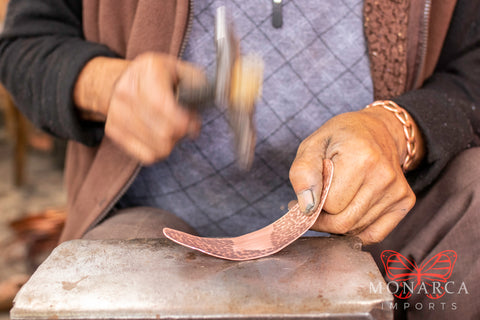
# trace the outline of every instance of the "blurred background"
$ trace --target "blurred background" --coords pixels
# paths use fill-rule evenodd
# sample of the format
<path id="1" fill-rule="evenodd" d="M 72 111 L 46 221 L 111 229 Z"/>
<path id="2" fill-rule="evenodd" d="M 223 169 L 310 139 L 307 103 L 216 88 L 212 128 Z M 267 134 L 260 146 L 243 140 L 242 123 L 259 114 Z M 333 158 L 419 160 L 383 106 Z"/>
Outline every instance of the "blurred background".
<path id="1" fill-rule="evenodd" d="M 63 187 L 62 175 L 65 150 L 65 143 L 35 129 L 21 114 L 16 108 L 8 93 L 0 83 L 0 320 L 9 319 L 8 312 L 11 307 L 12 299 L 20 287 L 54 247 L 64 221 L 66 197 Z M 8 0 L 0 0 L 0 24 L 3 25 Z"/>

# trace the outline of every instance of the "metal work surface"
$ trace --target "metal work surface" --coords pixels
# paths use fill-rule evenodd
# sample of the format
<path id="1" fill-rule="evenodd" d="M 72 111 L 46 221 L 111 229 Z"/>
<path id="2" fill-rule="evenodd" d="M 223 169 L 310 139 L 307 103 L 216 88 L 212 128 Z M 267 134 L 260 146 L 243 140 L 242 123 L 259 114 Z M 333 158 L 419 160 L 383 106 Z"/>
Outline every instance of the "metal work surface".
<path id="1" fill-rule="evenodd" d="M 221 260 L 187 248 L 179 246 L 166 239 L 156 239 L 121 241 L 108 240 L 102 241 L 76 240 L 61 244 L 40 267 L 17 295 L 11 314 L 12 320 L 25 319 L 188 319 L 270 319 L 333 318 L 392 319 L 392 312 L 387 306 L 392 298 L 379 271 L 370 255 L 360 250 L 361 244 L 356 238 L 339 237 L 335 238 L 301 238 L 275 255 L 260 259 L 241 262 Z"/>

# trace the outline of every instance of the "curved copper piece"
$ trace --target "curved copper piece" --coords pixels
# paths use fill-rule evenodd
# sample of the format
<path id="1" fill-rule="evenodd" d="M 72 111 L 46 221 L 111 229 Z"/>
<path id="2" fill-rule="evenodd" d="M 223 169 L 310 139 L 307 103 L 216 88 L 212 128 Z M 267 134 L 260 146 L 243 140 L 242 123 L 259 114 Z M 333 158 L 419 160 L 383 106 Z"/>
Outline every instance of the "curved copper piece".
<path id="1" fill-rule="evenodd" d="M 326 158 L 324 162 L 322 195 L 317 210 L 312 214 L 308 216 L 300 212 L 298 204 L 293 207 L 283 216 L 273 223 L 259 230 L 238 237 L 226 238 L 210 238 L 194 236 L 183 232 L 168 228 L 164 228 L 163 232 L 166 237 L 175 242 L 182 245 L 216 257 L 231 260 L 241 261 L 255 259 L 271 255 L 286 247 L 309 230 L 317 219 L 324 205 L 331 183 L 333 175 L 333 162 Z"/>

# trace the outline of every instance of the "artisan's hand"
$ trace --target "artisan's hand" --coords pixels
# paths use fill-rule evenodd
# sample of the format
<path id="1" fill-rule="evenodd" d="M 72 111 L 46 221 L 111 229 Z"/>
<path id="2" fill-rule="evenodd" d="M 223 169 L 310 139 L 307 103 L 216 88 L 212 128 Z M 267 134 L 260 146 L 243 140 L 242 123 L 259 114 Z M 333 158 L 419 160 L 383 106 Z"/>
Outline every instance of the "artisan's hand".
<path id="1" fill-rule="evenodd" d="M 74 91 L 74 98 L 85 119 L 105 121 L 105 134 L 109 137 L 129 154 L 145 164 L 150 164 L 168 156 L 177 142 L 184 137 L 188 135 L 192 136 L 198 133 L 201 124 L 195 113 L 189 111 L 178 104 L 174 91 L 180 81 L 188 82 L 195 78 L 200 82 L 206 81 L 205 75 L 198 69 L 171 56 L 153 53 L 146 53 L 129 62 L 121 59 L 101 58 L 96 58 L 89 62 L 80 75 Z"/>
<path id="2" fill-rule="evenodd" d="M 361 111 L 343 114 L 332 118 L 313 134 L 301 143 L 290 171 L 290 180 L 297 195 L 300 207 L 305 212 L 312 212 L 317 208 L 321 193 L 322 179 L 322 159 L 329 158 L 334 162 L 334 174 L 332 184 L 323 209 L 326 212 L 321 214 L 312 229 L 329 233 L 358 235 L 365 244 L 379 242 L 385 238 L 403 218 L 413 206 L 415 202 L 415 196 L 408 184 L 401 169 L 401 164 L 406 155 L 406 142 L 402 125 L 391 112 L 379 107 L 373 107 Z M 414 163 L 418 163 L 423 155 L 423 142 L 415 124 L 418 152 Z"/>

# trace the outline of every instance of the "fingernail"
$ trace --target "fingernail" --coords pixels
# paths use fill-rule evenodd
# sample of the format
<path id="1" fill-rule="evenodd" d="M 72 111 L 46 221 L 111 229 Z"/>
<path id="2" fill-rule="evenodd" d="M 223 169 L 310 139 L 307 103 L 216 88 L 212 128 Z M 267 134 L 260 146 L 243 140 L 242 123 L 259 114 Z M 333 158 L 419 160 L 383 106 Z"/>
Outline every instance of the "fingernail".
<path id="1" fill-rule="evenodd" d="M 312 209 L 314 208 L 314 199 L 313 194 L 311 190 L 305 190 L 298 194 L 297 194 L 299 206 L 302 213 L 309 215 L 312 213 Z"/>

